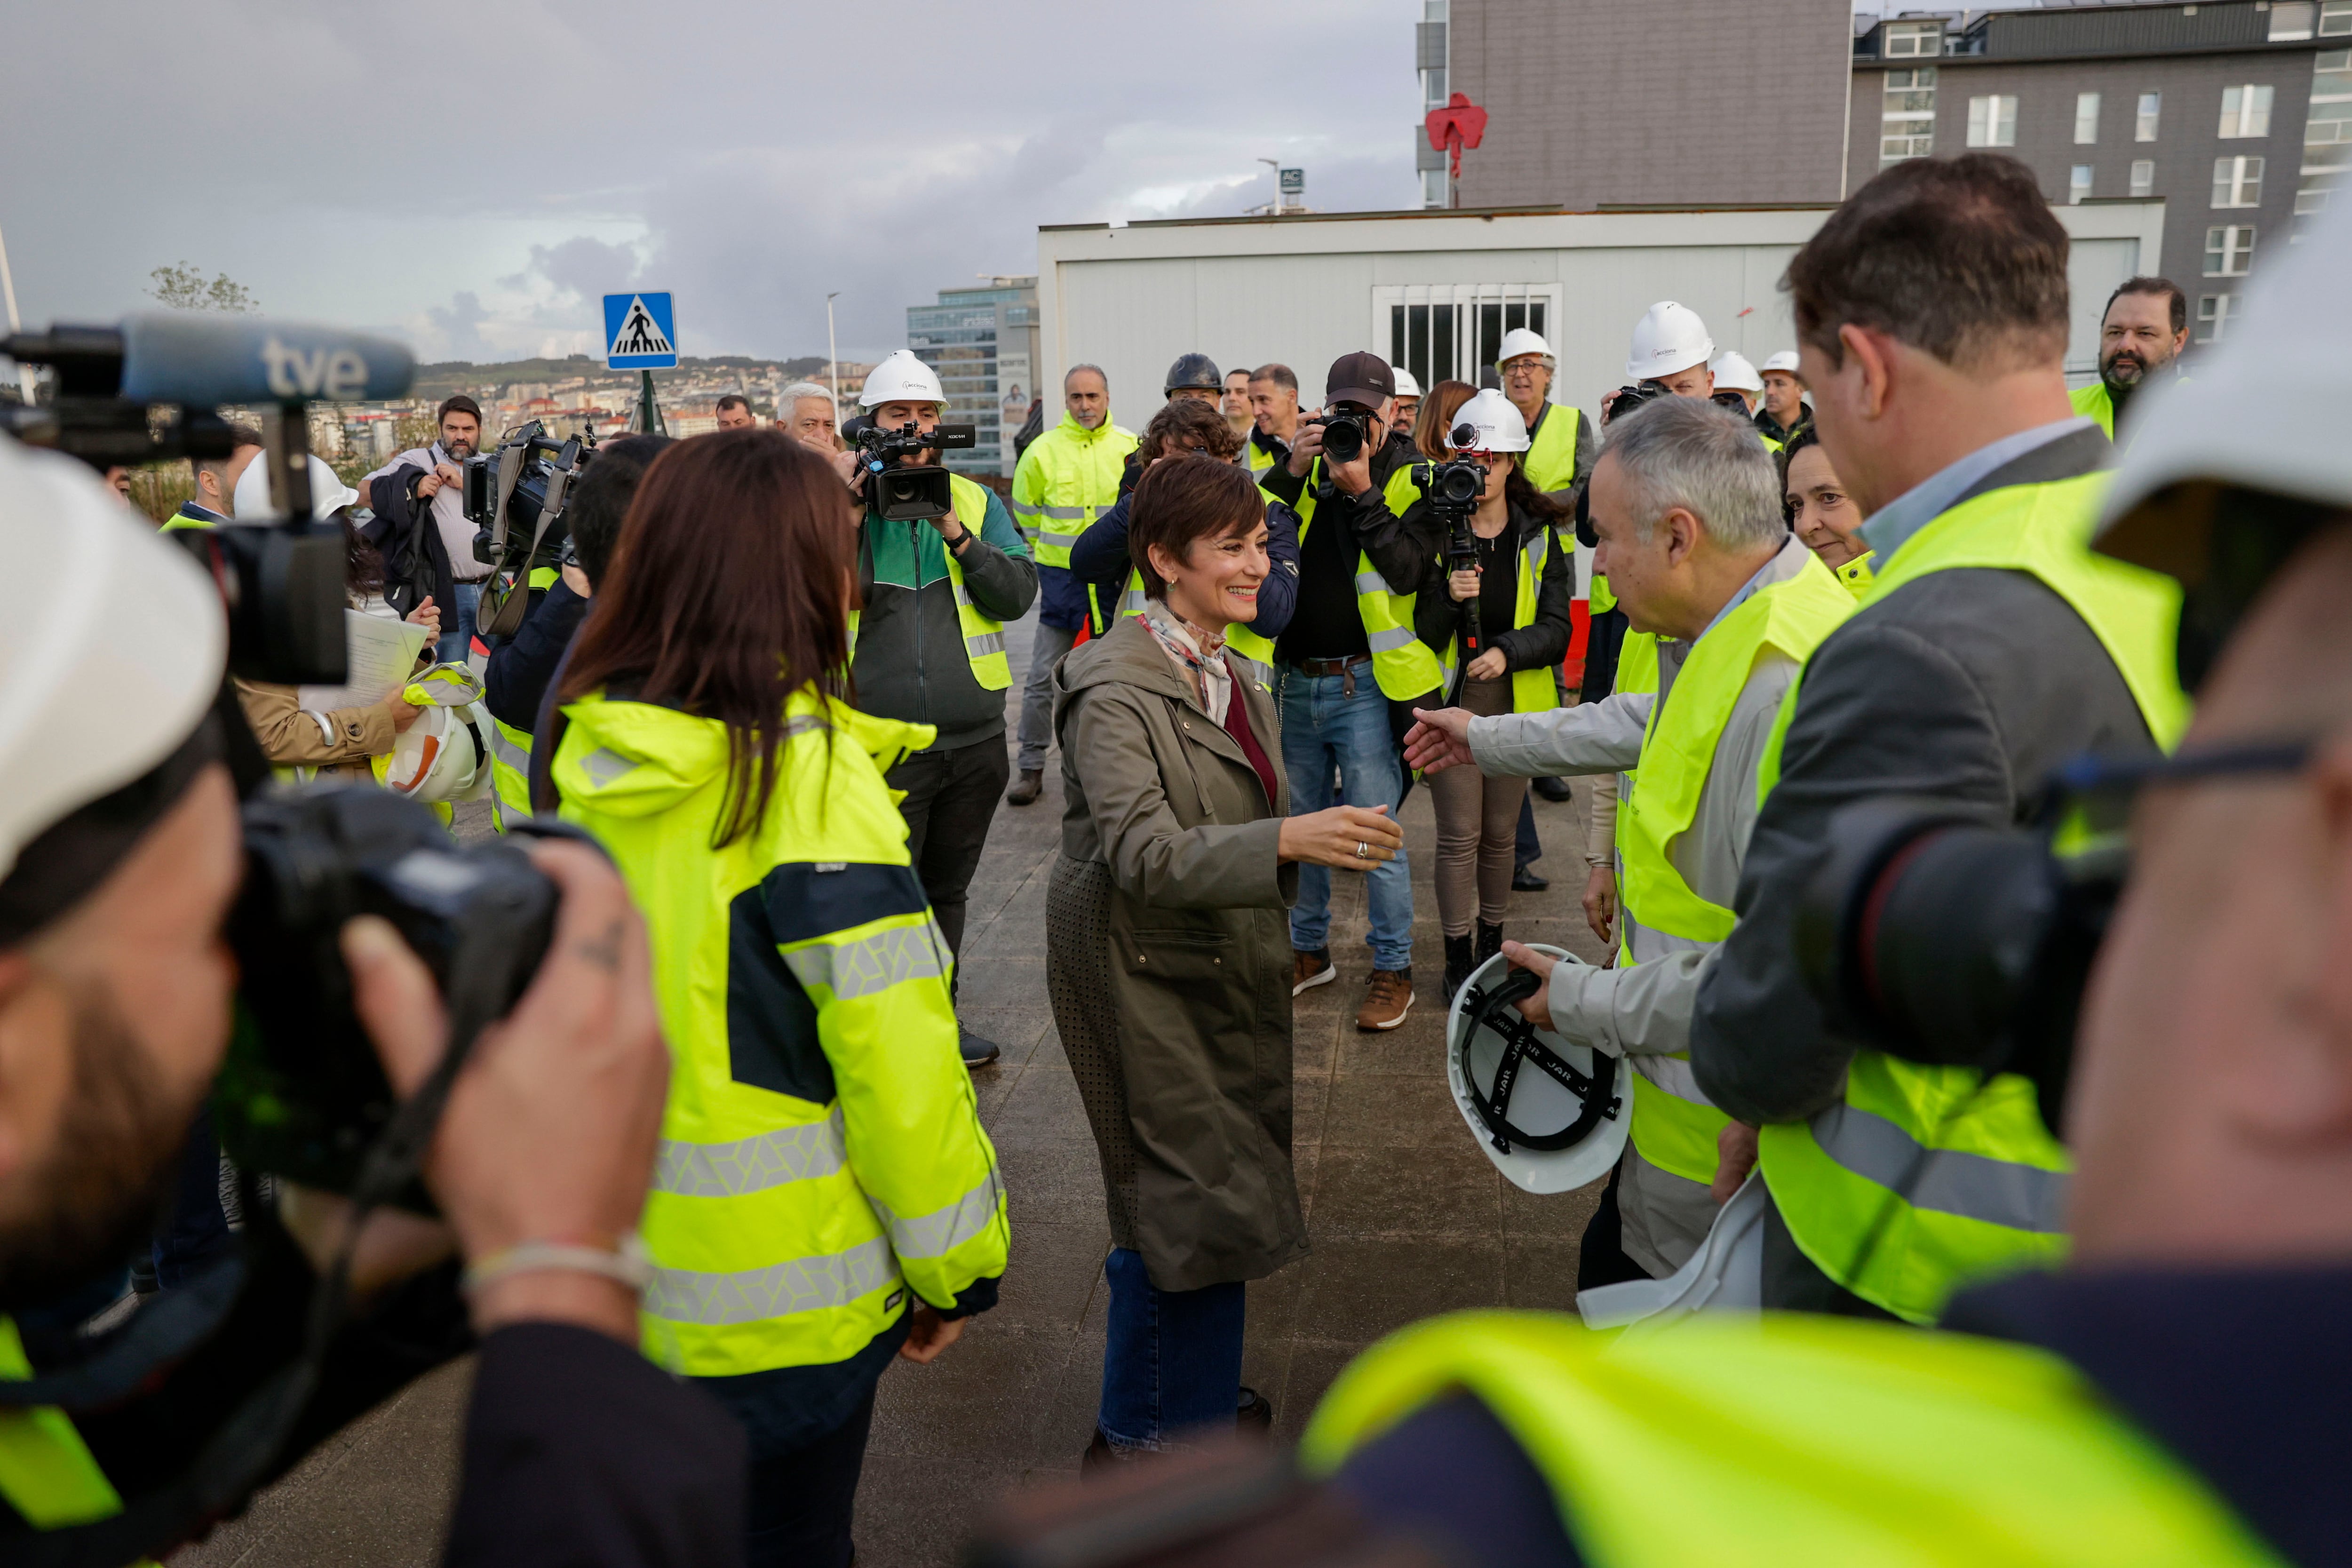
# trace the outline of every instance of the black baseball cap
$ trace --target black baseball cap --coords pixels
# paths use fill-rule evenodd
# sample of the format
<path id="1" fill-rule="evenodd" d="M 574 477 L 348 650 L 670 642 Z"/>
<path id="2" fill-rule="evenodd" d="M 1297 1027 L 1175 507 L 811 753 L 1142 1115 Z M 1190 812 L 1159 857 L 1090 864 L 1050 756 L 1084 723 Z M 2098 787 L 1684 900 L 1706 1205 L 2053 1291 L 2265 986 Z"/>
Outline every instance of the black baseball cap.
<path id="1" fill-rule="evenodd" d="M 1379 355 L 1369 352 L 1356 352 L 1342 356 L 1333 363 L 1327 378 L 1326 405 L 1341 401 L 1358 403 L 1372 408 L 1395 395 L 1394 377 L 1390 364 Z"/>

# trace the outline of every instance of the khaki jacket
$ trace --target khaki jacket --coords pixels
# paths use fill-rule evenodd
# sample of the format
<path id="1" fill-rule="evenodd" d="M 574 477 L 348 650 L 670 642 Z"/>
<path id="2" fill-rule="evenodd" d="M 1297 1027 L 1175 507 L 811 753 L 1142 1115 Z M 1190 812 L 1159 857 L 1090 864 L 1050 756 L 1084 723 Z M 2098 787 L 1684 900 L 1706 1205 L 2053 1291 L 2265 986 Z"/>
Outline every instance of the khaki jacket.
<path id="1" fill-rule="evenodd" d="M 1265 667 L 1232 655 L 1235 695 L 1275 771 L 1277 797 L 1270 801 L 1239 743 L 1210 717 L 1140 620 L 1130 618 L 1066 657 L 1055 673 L 1055 725 L 1063 752 L 1066 800 L 1062 850 L 1049 892 L 1048 970 L 1058 1030 L 1081 1089 L 1104 1165 L 1115 1242 L 1140 1251 L 1153 1284 L 1171 1290 L 1265 1277 L 1305 1252 L 1307 1241 L 1292 1165 L 1291 955 L 1286 911 L 1297 892 L 1297 868 L 1277 861 L 1279 828 L 1288 805 L 1272 680 Z"/>
<path id="2" fill-rule="evenodd" d="M 397 737 L 389 710 L 380 704 L 338 709 L 322 715 L 299 707 L 298 687 L 249 681 L 240 678 L 236 682 L 243 710 L 268 759 L 276 766 L 312 768 L 322 777 L 347 777 L 365 782 L 373 778 L 369 758 L 392 752 Z"/>

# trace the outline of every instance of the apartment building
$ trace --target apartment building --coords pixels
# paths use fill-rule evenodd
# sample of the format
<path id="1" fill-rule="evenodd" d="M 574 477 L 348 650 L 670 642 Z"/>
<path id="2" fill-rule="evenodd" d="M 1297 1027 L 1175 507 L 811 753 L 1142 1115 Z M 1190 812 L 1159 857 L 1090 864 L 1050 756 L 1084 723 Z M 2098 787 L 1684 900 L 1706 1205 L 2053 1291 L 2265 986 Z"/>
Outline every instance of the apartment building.
<path id="1" fill-rule="evenodd" d="M 1037 296 L 1035 277 L 993 277 L 980 287 L 940 290 L 936 304 L 908 307 L 908 346 L 938 373 L 949 402 L 945 420 L 974 424 L 977 439 L 975 448 L 945 453 L 945 466 L 966 472 L 1010 475 L 1016 461 L 1011 440 L 1024 421 L 1037 385 Z"/>

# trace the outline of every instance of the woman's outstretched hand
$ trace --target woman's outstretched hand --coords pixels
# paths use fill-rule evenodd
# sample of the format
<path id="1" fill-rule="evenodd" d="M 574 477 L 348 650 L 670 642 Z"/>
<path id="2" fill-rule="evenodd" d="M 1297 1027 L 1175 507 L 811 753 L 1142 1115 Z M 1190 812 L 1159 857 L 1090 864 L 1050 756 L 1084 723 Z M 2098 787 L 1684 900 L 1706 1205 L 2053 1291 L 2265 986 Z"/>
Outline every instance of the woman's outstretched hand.
<path id="1" fill-rule="evenodd" d="M 1363 870 L 1393 859 L 1402 849 L 1402 826 L 1389 817 L 1386 805 L 1370 808 L 1339 805 L 1309 814 L 1286 817 L 1281 824 L 1277 851 L 1281 860 L 1312 863 L 1338 868 Z"/>

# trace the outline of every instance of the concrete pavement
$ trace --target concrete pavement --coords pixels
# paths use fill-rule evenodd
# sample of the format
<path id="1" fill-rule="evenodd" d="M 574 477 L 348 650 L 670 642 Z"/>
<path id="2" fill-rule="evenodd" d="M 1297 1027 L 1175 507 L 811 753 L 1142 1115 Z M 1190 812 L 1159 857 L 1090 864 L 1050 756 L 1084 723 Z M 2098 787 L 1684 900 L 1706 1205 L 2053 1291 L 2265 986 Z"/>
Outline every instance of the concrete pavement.
<path id="1" fill-rule="evenodd" d="M 961 966 L 964 1021 L 1004 1047 L 1001 1063 L 978 1073 L 979 1104 L 1010 1186 L 1014 1249 L 999 1305 L 932 1367 L 897 1363 L 884 1377 L 858 1504 L 859 1561 L 884 1568 L 928 1568 L 957 1563 L 973 1515 L 1007 1489 L 1075 1477 L 1098 1398 L 1106 1299 L 1100 1267 L 1108 1245 L 1098 1165 L 1072 1075 L 1053 1028 L 1044 971 L 1045 900 L 1062 806 L 1055 756 L 1044 798 L 1027 808 L 1001 807 L 974 886 Z M 1314 1249 L 1305 1261 L 1249 1288 L 1244 1379 L 1273 1400 L 1277 1435 L 1293 1437 L 1339 1369 L 1381 1334 L 1435 1311 L 1492 1306 L 1564 1308 L 1572 1301 L 1577 1241 L 1600 1189 L 1538 1200 L 1504 1183 L 1473 1143 L 1446 1089 L 1443 1055 L 1442 953 L 1431 881 L 1433 834 L 1427 792 L 1416 790 L 1402 813 L 1415 890 L 1416 1002 L 1404 1026 L 1384 1035 L 1358 1034 L 1352 1021 L 1370 967 L 1361 880 L 1336 877 L 1333 955 L 1341 977 L 1300 997 L 1296 1022 L 1297 1170 Z M 425 1380 L 342 1433 L 208 1542 L 173 1556 L 172 1568 L 421 1568 L 436 1560 L 453 1477 L 467 1376 L 462 1363 Z M 1604 956 L 1580 915 L 1582 802 L 1537 805 L 1551 891 L 1514 895 L 1508 935 L 1560 944 L 1596 963 Z M 1034 620 L 1007 627 L 1016 679 L 1008 717 L 1015 716 Z"/>

